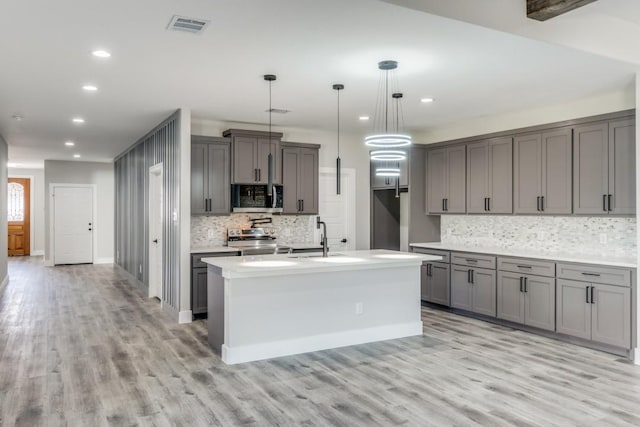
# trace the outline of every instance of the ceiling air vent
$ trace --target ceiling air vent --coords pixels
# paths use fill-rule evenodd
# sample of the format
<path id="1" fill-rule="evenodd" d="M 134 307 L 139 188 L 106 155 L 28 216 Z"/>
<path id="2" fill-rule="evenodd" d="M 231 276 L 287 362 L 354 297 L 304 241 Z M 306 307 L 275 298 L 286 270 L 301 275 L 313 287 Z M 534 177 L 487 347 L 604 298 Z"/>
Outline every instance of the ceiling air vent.
<path id="1" fill-rule="evenodd" d="M 210 21 L 201 19 L 191 18 L 175 15 L 174 15 L 171 20 L 167 28 L 170 30 L 182 31 L 187 32 L 198 34 L 202 32 L 206 28 Z"/>
<path id="2" fill-rule="evenodd" d="M 290 112 L 291 110 L 275 108 L 273 108 L 265 110 L 265 112 L 270 112 L 276 114 L 286 114 Z"/>

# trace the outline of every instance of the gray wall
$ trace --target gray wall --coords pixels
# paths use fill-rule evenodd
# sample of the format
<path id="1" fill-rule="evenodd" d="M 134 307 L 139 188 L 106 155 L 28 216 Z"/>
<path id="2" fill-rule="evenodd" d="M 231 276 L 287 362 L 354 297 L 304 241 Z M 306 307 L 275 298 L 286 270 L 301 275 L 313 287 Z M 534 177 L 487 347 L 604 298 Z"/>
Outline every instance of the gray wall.
<path id="1" fill-rule="evenodd" d="M 113 263 L 113 245 L 113 202 L 114 198 L 113 171 L 113 164 L 109 163 L 45 160 L 44 178 L 45 192 L 44 204 L 45 208 L 44 220 L 45 224 L 44 231 L 45 239 L 45 265 L 53 265 L 53 250 L 51 246 L 51 232 L 50 228 L 51 204 L 50 184 L 92 184 L 96 186 L 97 209 L 94 226 L 96 243 L 93 247 L 97 249 L 94 255 L 94 263 Z"/>
<path id="2" fill-rule="evenodd" d="M 144 287 L 148 289 L 148 255 L 149 243 L 148 232 L 149 168 L 159 163 L 163 163 L 164 209 L 163 240 L 163 307 L 176 316 L 180 310 L 181 256 L 180 191 L 181 149 L 180 110 L 164 121 L 157 127 L 143 137 L 124 153 L 115 159 L 115 185 L 116 189 L 115 208 L 115 227 L 116 263 L 136 278 Z M 189 232 L 189 226 L 185 232 Z"/>
<path id="3" fill-rule="evenodd" d="M 44 178 L 44 169 L 33 169 L 9 168 L 8 173 L 8 177 L 23 178 L 31 178 L 31 192 L 32 196 L 31 213 L 33 217 L 31 224 L 31 256 L 44 255 L 45 243 L 45 201 Z"/>
<path id="4" fill-rule="evenodd" d="M 7 211 L 7 182 L 8 170 L 7 166 L 8 156 L 8 146 L 1 134 L 0 136 L 0 229 L 0 247 L 4 248 L 4 250 L 0 251 L 0 290 L 2 290 L 7 278 L 7 251 L 8 244 Z"/>

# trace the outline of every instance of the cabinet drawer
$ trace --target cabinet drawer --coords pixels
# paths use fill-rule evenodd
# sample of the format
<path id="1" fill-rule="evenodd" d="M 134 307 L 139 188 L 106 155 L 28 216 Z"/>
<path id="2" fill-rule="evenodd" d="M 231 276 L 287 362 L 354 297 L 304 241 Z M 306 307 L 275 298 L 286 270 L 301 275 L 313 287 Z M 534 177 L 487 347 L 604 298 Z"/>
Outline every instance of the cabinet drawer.
<path id="1" fill-rule="evenodd" d="M 620 286 L 630 287 L 631 283 L 630 277 L 631 273 L 629 269 L 600 266 L 594 266 L 578 264 L 569 264 L 557 263 L 557 277 L 562 279 L 577 280 L 587 282 L 608 284 Z"/>
<path id="2" fill-rule="evenodd" d="M 213 257 L 236 256 L 240 255 L 240 251 L 232 251 L 227 252 L 202 253 L 196 254 L 192 254 L 191 258 L 192 268 L 196 268 L 203 267 L 205 268 L 209 265 L 202 261 L 203 258 Z"/>
<path id="3" fill-rule="evenodd" d="M 448 251 L 432 249 L 413 247 L 412 249 L 414 253 L 426 254 L 427 255 L 441 256 L 443 259 L 437 262 L 448 263 L 450 262 L 450 252 Z M 428 263 L 432 261 L 430 261 L 425 261 L 425 263 Z"/>
<path id="4" fill-rule="evenodd" d="M 496 269 L 496 257 L 494 256 L 485 255 L 469 253 L 457 253 L 455 252 L 451 254 L 451 263 L 454 264 L 481 268 L 492 269 Z"/>
<path id="5" fill-rule="evenodd" d="M 554 262 L 517 258 L 508 258 L 500 257 L 498 260 L 498 270 L 512 272 L 551 277 L 555 277 L 556 266 Z"/>

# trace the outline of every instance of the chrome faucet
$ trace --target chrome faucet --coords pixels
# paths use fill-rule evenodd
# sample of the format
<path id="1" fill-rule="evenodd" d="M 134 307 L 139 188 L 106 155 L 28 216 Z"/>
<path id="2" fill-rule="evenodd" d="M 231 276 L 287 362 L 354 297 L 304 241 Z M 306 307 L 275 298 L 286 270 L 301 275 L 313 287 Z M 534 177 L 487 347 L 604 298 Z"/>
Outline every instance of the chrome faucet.
<path id="1" fill-rule="evenodd" d="M 321 224 L 323 227 L 323 233 L 321 237 L 323 252 L 323 257 L 328 257 L 328 244 L 326 226 L 325 222 L 324 222 L 320 220 L 320 216 L 317 216 L 317 229 L 320 229 Z"/>

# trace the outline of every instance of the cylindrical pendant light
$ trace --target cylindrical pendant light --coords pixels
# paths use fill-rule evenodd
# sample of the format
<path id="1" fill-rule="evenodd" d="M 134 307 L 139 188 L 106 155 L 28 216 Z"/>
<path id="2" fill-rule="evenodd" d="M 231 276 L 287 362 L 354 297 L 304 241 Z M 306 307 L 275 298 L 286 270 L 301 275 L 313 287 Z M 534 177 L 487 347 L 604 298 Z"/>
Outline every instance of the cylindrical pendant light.
<path id="1" fill-rule="evenodd" d="M 341 169 L 340 146 L 340 100 L 339 96 L 340 90 L 344 89 L 344 84 L 335 84 L 331 87 L 337 92 L 337 148 L 336 171 L 336 194 L 339 195 L 341 194 Z"/>
<path id="2" fill-rule="evenodd" d="M 272 82 L 276 80 L 276 75 L 268 74 L 264 76 L 264 80 L 269 82 L 269 135 L 268 133 L 269 141 L 269 152 L 267 160 L 268 160 L 268 177 L 267 192 L 268 196 L 273 196 L 273 156 L 271 152 L 272 141 L 272 137 L 271 133 L 272 129 L 272 91 L 271 93 Z"/>

